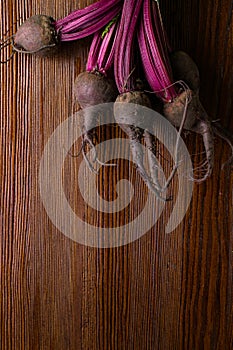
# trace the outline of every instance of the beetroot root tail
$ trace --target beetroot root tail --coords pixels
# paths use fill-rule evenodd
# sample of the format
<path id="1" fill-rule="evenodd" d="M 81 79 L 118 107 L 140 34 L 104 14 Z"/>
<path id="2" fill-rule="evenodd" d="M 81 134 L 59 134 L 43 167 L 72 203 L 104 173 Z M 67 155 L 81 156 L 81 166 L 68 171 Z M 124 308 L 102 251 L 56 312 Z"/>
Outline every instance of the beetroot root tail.
<path id="1" fill-rule="evenodd" d="M 152 178 L 148 175 L 143 163 L 144 155 L 141 143 L 142 138 L 143 134 L 143 131 L 131 125 L 120 124 L 120 126 L 125 133 L 126 133 L 129 138 L 130 143 L 130 147 L 134 163 L 136 164 L 136 168 L 141 177 L 149 189 L 154 193 L 157 198 L 163 201 L 167 201 L 171 200 L 171 197 L 165 198 L 161 196 L 161 192 L 162 192 L 161 188 L 158 183 L 156 175 Z"/>
<path id="2" fill-rule="evenodd" d="M 94 136 L 92 132 L 85 132 L 83 135 L 82 141 L 82 145 L 81 149 L 82 151 L 83 157 L 89 169 L 96 174 L 98 174 L 99 170 L 97 169 L 95 169 L 94 164 L 97 164 L 101 166 L 116 166 L 116 164 L 110 163 L 110 164 L 102 162 L 99 158 L 98 158 L 96 149 L 95 147 Z M 91 152 L 92 149 L 94 151 L 93 158 L 92 160 L 89 159 L 87 155 L 87 146 Z"/>
<path id="3" fill-rule="evenodd" d="M 212 127 L 209 121 L 207 120 L 200 120 L 191 130 L 198 133 L 202 135 L 205 149 L 206 156 L 206 160 L 203 164 L 203 166 L 201 170 L 205 171 L 204 175 L 200 178 L 192 178 L 192 180 L 198 183 L 204 182 L 211 174 L 213 169 L 214 161 L 214 148 L 213 139 L 214 141 Z"/>
<path id="4" fill-rule="evenodd" d="M 144 132 L 144 136 L 146 147 L 149 151 L 148 153 L 148 157 L 150 172 L 152 180 L 158 190 L 162 192 L 162 188 L 158 180 L 158 173 L 159 165 L 156 159 L 156 149 L 153 137 L 146 129 Z"/>
<path id="5" fill-rule="evenodd" d="M 227 161 L 222 165 L 222 169 L 227 165 L 233 166 L 233 135 L 219 123 L 217 122 L 212 122 L 212 127 L 214 134 L 224 140 L 229 146 L 231 150 L 231 155 Z"/>

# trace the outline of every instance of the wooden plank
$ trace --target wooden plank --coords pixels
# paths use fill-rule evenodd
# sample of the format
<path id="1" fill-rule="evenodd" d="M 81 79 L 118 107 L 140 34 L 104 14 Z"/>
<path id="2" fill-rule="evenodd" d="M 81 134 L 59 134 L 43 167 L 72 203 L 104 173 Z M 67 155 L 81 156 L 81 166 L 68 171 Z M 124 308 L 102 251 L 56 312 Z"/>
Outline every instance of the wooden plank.
<path id="1" fill-rule="evenodd" d="M 78 44 L 67 44 L 64 51 L 55 57 L 43 59 L 36 57 L 16 55 L 12 61 L 5 65 L 1 65 L 0 134 L 1 145 L 0 166 L 1 268 L 0 285 L 1 349 L 92 349 L 229 349 L 233 347 L 232 328 L 232 174 L 227 166 L 221 171 L 221 166 L 230 155 L 230 150 L 224 142 L 216 138 L 215 166 L 213 176 L 202 185 L 195 185 L 191 205 L 181 225 L 171 234 L 164 233 L 172 208 L 172 203 L 167 204 L 160 219 L 153 228 L 137 241 L 117 248 L 99 249 L 74 242 L 61 233 L 51 222 L 41 201 L 38 172 L 44 148 L 53 131 L 75 111 L 72 88 L 75 75 L 84 70 L 90 40 L 83 40 Z M 232 112 L 233 108 L 232 92 L 233 88 L 233 34 L 232 1 L 171 1 L 161 1 L 161 9 L 172 46 L 185 49 L 195 58 L 201 73 L 201 97 L 207 111 L 213 119 L 219 119 L 229 130 L 233 130 Z M 64 167 L 63 184 L 66 196 L 75 213 L 92 224 L 115 227 L 122 225 L 142 210 L 147 198 L 147 190 L 133 167 L 128 168 L 127 161 L 119 161 L 119 169 L 107 168 L 100 172 L 98 183 L 99 194 L 107 200 L 117 199 L 115 187 L 120 178 L 128 178 L 134 186 L 135 195 L 131 207 L 120 212 L 108 215 L 94 211 L 82 199 L 77 180 L 81 158 L 67 157 Z M 94 1 L 22 1 L 10 0 L 0 5 L 1 37 L 9 29 L 14 32 L 17 26 L 16 21 L 36 13 L 45 13 L 56 18 L 66 15 L 78 6 L 83 7 Z M 203 148 L 200 137 L 189 134 L 184 139 L 196 165 L 200 161 Z M 124 136 L 118 127 L 107 127 L 99 130 L 99 140 Z M 55 174 L 48 174 L 53 184 Z M 79 144 L 75 144 L 73 151 L 77 151 Z"/>

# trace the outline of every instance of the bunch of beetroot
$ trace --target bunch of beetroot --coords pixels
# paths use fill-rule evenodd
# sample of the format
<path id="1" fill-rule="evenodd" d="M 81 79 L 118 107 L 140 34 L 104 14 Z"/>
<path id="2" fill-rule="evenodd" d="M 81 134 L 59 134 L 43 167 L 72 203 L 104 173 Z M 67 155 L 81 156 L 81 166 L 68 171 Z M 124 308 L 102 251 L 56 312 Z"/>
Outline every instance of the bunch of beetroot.
<path id="1" fill-rule="evenodd" d="M 25 21 L 19 28 L 16 34 L 7 39 L 0 44 L 0 50 L 10 45 L 13 51 L 12 56 L 15 52 L 26 53 L 46 53 L 50 52 L 64 41 L 75 41 L 93 34 L 93 38 L 85 71 L 76 78 L 74 86 L 75 96 L 84 112 L 82 124 L 83 134 L 82 148 L 83 154 L 91 170 L 95 171 L 94 162 L 100 162 L 96 154 L 91 163 L 87 156 L 87 149 L 95 149 L 94 133 L 91 127 L 96 117 L 89 109 L 85 112 L 86 107 L 93 106 L 108 102 L 115 102 L 114 107 L 115 118 L 129 138 L 133 159 L 141 176 L 149 188 L 162 200 L 167 200 L 162 194 L 169 185 L 179 164 L 176 158 L 170 176 L 162 187 L 158 180 L 158 166 L 155 155 L 155 141 L 149 131 L 137 127 L 133 116 L 137 116 L 138 110 L 137 105 L 141 105 L 151 108 L 150 92 L 156 95 L 163 105 L 163 114 L 174 126 L 179 128 L 178 137 L 183 129 L 193 131 L 202 135 L 205 149 L 206 159 L 199 169 L 201 175 L 192 179 L 199 183 L 210 177 L 213 168 L 214 158 L 214 133 L 229 143 L 233 154 L 231 138 L 220 124 L 211 122 L 199 100 L 199 92 L 200 82 L 198 68 L 191 58 L 185 53 L 181 51 L 171 52 L 164 29 L 158 1 L 152 0 L 100 0 L 85 8 L 77 10 L 65 17 L 56 21 L 51 17 L 43 15 L 34 16 Z M 124 123 L 128 116 L 121 116 L 121 103 L 131 103 L 135 107 L 131 117 L 132 123 Z M 141 143 L 143 137 L 149 151 L 150 174 L 144 169 L 144 156 Z"/>

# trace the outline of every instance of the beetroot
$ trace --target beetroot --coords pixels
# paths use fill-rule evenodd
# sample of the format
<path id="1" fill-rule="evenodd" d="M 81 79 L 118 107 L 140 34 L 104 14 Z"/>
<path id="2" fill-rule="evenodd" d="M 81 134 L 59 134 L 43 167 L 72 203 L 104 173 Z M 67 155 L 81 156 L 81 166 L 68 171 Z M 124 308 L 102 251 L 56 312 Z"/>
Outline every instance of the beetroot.
<path id="1" fill-rule="evenodd" d="M 151 135 L 147 130 L 144 130 L 132 124 L 132 125 L 125 123 L 124 124 L 124 120 L 131 119 L 131 115 L 136 116 L 138 115 L 137 105 L 140 105 L 151 108 L 151 104 L 149 99 L 147 95 L 142 91 L 132 91 L 123 93 L 118 96 L 114 105 L 114 114 L 117 121 L 122 130 L 126 133 L 129 139 L 131 151 L 136 168 L 138 172 L 149 189 L 156 194 L 157 198 L 163 200 L 167 200 L 160 196 L 161 189 L 158 184 L 157 177 L 152 179 L 147 172 L 144 166 L 144 154 L 143 149 L 141 143 L 144 135 L 145 137 L 146 145 L 152 152 L 153 143 Z M 122 103 L 133 103 L 132 107 L 130 110 L 130 116 L 126 115 L 122 115 Z M 153 164 L 154 166 L 154 159 Z M 157 189 L 156 184 L 158 187 Z"/>
<path id="2" fill-rule="evenodd" d="M 93 39 L 89 54 L 86 67 L 87 71 L 79 74 L 76 79 L 74 85 L 74 93 L 75 97 L 83 111 L 83 120 L 81 121 L 82 127 L 82 152 L 85 160 L 92 171 L 96 172 L 93 163 L 96 162 L 103 165 L 99 160 L 96 153 L 95 148 L 93 125 L 97 125 L 98 114 L 94 110 L 86 109 L 91 106 L 97 106 L 104 103 L 112 102 L 116 99 L 118 92 L 115 82 L 107 76 L 112 67 L 113 62 L 114 44 L 118 26 L 117 19 L 119 18 L 114 18 L 103 31 L 101 31 L 95 34 Z M 86 152 L 87 147 L 91 148 L 94 152 L 94 158 L 92 163 L 87 157 Z"/>
<path id="3" fill-rule="evenodd" d="M 196 65 L 188 54 L 180 51 L 173 53 L 171 60 L 174 71 L 174 76 L 178 79 L 182 79 L 192 90 L 187 90 L 183 92 L 171 102 L 164 103 L 164 116 L 175 126 L 180 126 L 181 121 L 184 114 L 185 106 L 186 108 L 184 128 L 202 135 L 206 156 L 206 160 L 199 169 L 203 174 L 200 178 L 195 178 L 195 182 L 203 182 L 211 175 L 214 163 L 214 134 L 216 134 L 227 142 L 231 146 L 232 154 L 230 161 L 233 159 L 233 145 L 230 137 L 224 129 L 219 123 L 212 124 L 208 116 L 199 99 L 199 72 Z M 189 101 L 187 105 L 186 104 L 187 98 Z"/>
<path id="4" fill-rule="evenodd" d="M 56 21 L 51 17 L 44 15 L 36 15 L 26 20 L 19 28 L 16 34 L 8 38 L 0 44 L 0 50 L 10 45 L 14 48 L 11 56 L 1 63 L 7 62 L 12 56 L 14 52 L 48 54 L 62 42 L 76 40 L 94 34 L 86 68 L 87 72 L 82 73 L 76 78 L 74 86 L 74 94 L 84 112 L 82 152 L 90 167 L 94 172 L 94 168 L 86 156 L 86 148 L 96 149 L 91 126 L 96 124 L 97 115 L 85 108 L 117 100 L 114 109 L 116 119 L 119 120 L 119 114 L 118 103 L 129 103 L 151 107 L 150 100 L 143 90 L 143 84 L 137 84 L 143 67 L 145 77 L 153 93 L 163 102 L 163 114 L 174 126 L 179 127 L 176 149 L 177 153 L 178 144 L 182 129 L 193 131 L 202 135 L 206 154 L 206 160 L 201 169 L 201 177 L 193 179 L 198 182 L 204 181 L 212 172 L 214 160 L 214 149 L 213 134 L 217 135 L 224 139 L 231 146 L 233 160 L 233 151 L 232 136 L 218 123 L 210 121 L 199 99 L 200 76 L 197 66 L 186 52 L 179 51 L 171 52 L 163 25 L 158 1 L 146 0 L 100 0 L 82 9 L 74 11 L 67 16 Z M 140 143 L 143 136 L 147 147 L 155 153 L 155 147 L 152 135 L 146 130 L 142 131 L 136 126 L 132 115 L 132 125 L 124 124 L 124 117 L 120 116 L 120 126 L 127 134 L 129 138 L 133 156 L 140 174 L 150 189 L 155 192 L 158 197 L 162 199 L 160 195 L 168 186 L 178 166 L 178 153 L 174 160 L 174 166 L 165 186 L 161 187 L 158 182 L 158 175 L 152 170 L 157 168 L 156 158 L 150 154 L 150 175 L 145 171 L 143 163 L 143 154 Z M 115 81 L 111 79 L 113 64 Z M 97 156 L 95 160 L 100 163 Z M 135 118 L 137 111 L 135 107 Z"/>
<path id="5" fill-rule="evenodd" d="M 27 19 L 19 28 L 14 38 L 14 50 L 21 50 L 26 51 L 32 53 L 41 51 L 41 50 L 50 48 L 56 46 L 58 43 L 58 37 L 54 27 L 54 22 L 53 18 L 45 15 L 36 15 Z"/>
<path id="6" fill-rule="evenodd" d="M 95 149 L 95 140 L 96 136 L 93 130 L 93 126 L 97 124 L 98 113 L 89 109 L 85 109 L 92 106 L 97 106 L 100 104 L 114 101 L 118 93 L 116 86 L 113 80 L 107 78 L 100 73 L 96 72 L 84 72 L 79 74 L 75 81 L 74 88 L 74 94 L 80 106 L 83 110 L 83 120 L 81 121 L 82 129 L 82 152 L 85 160 L 88 166 L 91 171 L 96 172 L 96 171 L 91 162 L 87 157 L 87 152 L 86 148 L 88 147 L 94 150 L 94 157 L 92 163 L 96 162 L 102 165 L 104 164 L 98 159 Z"/>
<path id="7" fill-rule="evenodd" d="M 181 123 L 183 116 L 186 100 L 190 101 L 187 109 L 185 121 L 184 128 L 188 130 L 192 130 L 192 128 L 199 118 L 201 120 L 201 111 L 203 115 L 203 113 L 200 109 L 200 102 L 198 97 L 193 91 L 189 90 L 185 90 L 179 95 L 170 102 L 164 103 L 163 111 L 165 116 L 174 126 L 179 127 Z"/>
<path id="8" fill-rule="evenodd" d="M 46 15 L 36 15 L 29 18 L 21 25 L 15 35 L 10 36 L 0 44 L 0 50 L 10 45 L 12 46 L 13 52 L 28 53 L 39 53 L 40 55 L 53 53 L 55 51 L 50 49 L 56 47 L 59 43 L 67 41 L 74 41 L 91 35 L 97 32 L 108 24 L 114 17 L 119 15 L 122 6 L 123 0 L 100 0 L 82 9 L 75 10 L 67 16 L 56 21 L 53 18 Z M 13 53 L 9 58 L 1 62 L 3 64 L 13 57 Z"/>
<path id="9" fill-rule="evenodd" d="M 171 102 L 164 104 L 164 114 L 167 119 L 175 126 L 180 126 L 185 113 L 185 116 L 184 129 L 188 130 L 193 131 L 202 135 L 205 148 L 206 155 L 207 161 L 203 163 L 202 167 L 198 170 L 205 173 L 201 178 L 195 178 L 195 182 L 202 182 L 206 180 L 211 174 L 213 168 L 214 160 L 214 152 L 213 135 L 213 131 L 209 120 L 207 114 L 204 109 L 200 102 L 198 95 L 191 91 L 192 90 L 188 90 L 183 92 L 176 98 Z M 189 100 L 188 104 L 185 103 Z M 188 110 L 185 112 L 185 108 Z"/>
<path id="10" fill-rule="evenodd" d="M 138 65 L 138 61 L 135 59 L 137 56 L 136 36 L 137 32 L 136 28 L 140 18 L 140 14 L 142 10 L 143 2 L 142 0 L 133 0 L 131 1 L 125 1 L 122 12 L 122 15 L 116 43 L 114 62 L 115 63 L 114 70 L 117 87 L 120 93 L 114 105 L 114 114 L 117 121 L 129 138 L 131 153 L 138 172 L 147 186 L 156 196 L 158 198 L 164 201 L 169 199 L 161 196 L 161 194 L 165 188 L 163 188 L 158 184 L 157 173 L 154 169 L 158 169 L 157 165 L 155 162 L 156 157 L 150 157 L 152 152 L 149 152 L 150 166 L 150 174 L 148 174 L 144 166 L 144 154 L 141 142 L 144 135 L 147 148 L 154 152 L 154 145 L 151 134 L 146 130 L 143 130 L 134 124 L 138 118 L 142 110 L 137 108 L 137 105 L 142 105 L 147 107 L 151 107 L 150 100 L 143 90 L 138 90 L 138 76 L 139 72 Z M 122 103 L 131 103 L 130 115 L 122 115 Z M 123 122 L 128 120 L 132 120 L 132 124 L 125 123 Z M 143 120 L 143 115 L 139 117 Z M 127 107 L 125 110 L 128 111 Z"/>
<path id="11" fill-rule="evenodd" d="M 223 128 L 211 123 L 199 99 L 199 93 L 200 81 L 198 67 L 186 52 L 178 51 L 169 54 L 170 49 L 167 41 L 167 37 L 164 30 L 161 18 L 158 1 L 152 2 L 149 0 L 144 0 L 143 9 L 143 13 L 138 32 L 138 39 L 143 66 L 146 77 L 154 93 L 162 100 L 164 105 L 163 110 L 164 115 L 174 126 L 179 127 L 178 138 L 183 128 L 201 134 L 203 138 L 206 156 L 206 160 L 199 169 L 201 173 L 201 177 L 193 179 L 197 182 L 201 182 L 207 179 L 211 174 L 213 168 L 214 158 L 214 148 L 213 135 L 214 133 L 226 140 L 232 149 L 232 155 L 231 159 L 233 159 L 233 146 L 231 140 L 227 135 Z"/>
<path id="12" fill-rule="evenodd" d="M 198 67 L 188 54 L 182 51 L 175 51 L 170 54 L 170 59 L 174 81 L 184 81 L 193 92 L 198 92 L 200 87 L 200 79 Z"/>
<path id="13" fill-rule="evenodd" d="M 149 97 L 142 91 L 130 91 L 121 94 L 117 97 L 116 102 L 122 102 L 139 104 L 143 106 L 150 107 L 151 107 L 151 103 Z"/>
<path id="14" fill-rule="evenodd" d="M 115 83 L 113 80 L 106 77 L 102 74 L 97 71 L 92 72 L 84 72 L 79 74 L 76 79 L 74 85 L 74 93 L 76 98 L 80 105 L 83 109 L 87 107 L 114 101 L 118 94 L 117 88 Z"/>

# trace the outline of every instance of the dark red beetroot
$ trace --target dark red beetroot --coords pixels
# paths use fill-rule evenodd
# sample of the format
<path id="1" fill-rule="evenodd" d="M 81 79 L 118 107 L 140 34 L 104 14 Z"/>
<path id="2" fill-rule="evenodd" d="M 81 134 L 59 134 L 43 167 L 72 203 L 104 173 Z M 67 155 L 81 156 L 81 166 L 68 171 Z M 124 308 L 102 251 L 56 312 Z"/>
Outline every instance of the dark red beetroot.
<path id="1" fill-rule="evenodd" d="M 200 81 L 199 70 L 197 66 L 193 60 L 192 60 L 188 54 L 182 51 L 175 51 L 170 54 L 170 62 L 171 64 L 174 81 L 184 81 L 193 92 L 198 92 L 200 87 Z"/>
<path id="2" fill-rule="evenodd" d="M 130 111 L 130 118 L 137 116 L 137 115 L 143 111 L 138 112 L 136 105 L 141 105 L 146 107 L 151 108 L 151 104 L 149 99 L 147 95 L 142 91 L 132 91 L 123 93 L 118 96 L 114 105 L 114 114 L 117 121 L 119 125 L 122 129 L 127 135 L 129 139 L 132 156 L 137 170 L 145 183 L 150 190 L 155 193 L 158 198 L 162 200 L 166 200 L 161 195 L 162 190 L 158 182 L 157 170 L 158 168 L 156 163 L 155 165 L 155 158 L 153 157 L 151 152 L 155 151 L 154 147 L 154 143 L 152 135 L 146 130 L 141 129 L 133 124 L 135 120 L 132 120 L 132 125 L 123 122 L 129 118 L 129 116 L 121 113 L 125 110 L 122 108 L 122 103 L 131 103 L 132 105 Z M 148 155 L 150 164 L 150 171 L 153 167 L 153 172 L 151 171 L 152 178 L 148 175 L 146 170 L 144 166 L 144 154 L 143 149 L 141 144 L 143 136 L 145 138 L 146 146 L 150 151 Z"/>
<path id="3" fill-rule="evenodd" d="M 28 53 L 38 53 L 42 55 L 54 54 L 53 48 L 60 42 L 77 40 L 91 35 L 103 28 L 116 16 L 118 16 L 122 6 L 123 0 L 100 0 L 84 8 L 73 11 L 67 16 L 56 21 L 51 17 L 44 15 L 36 15 L 29 18 L 20 26 L 16 34 L 5 39 L 0 45 L 0 50 L 10 45 L 12 46 L 13 51 L 10 57 L 0 63 L 4 63 L 10 60 L 15 52 Z"/>
<path id="4" fill-rule="evenodd" d="M 149 97 L 142 91 L 131 91 L 120 94 L 117 98 L 116 101 L 117 102 L 123 102 L 139 104 L 150 108 L 151 107 L 151 103 Z"/>
<path id="5" fill-rule="evenodd" d="M 143 10 L 143 14 L 138 33 L 138 38 L 142 61 L 146 77 L 153 91 L 164 103 L 164 115 L 171 123 L 179 128 L 179 136 L 183 127 L 188 130 L 193 131 L 202 135 L 206 154 L 206 161 L 198 168 L 201 172 L 201 177 L 193 179 L 198 182 L 204 181 L 211 175 L 214 161 L 214 150 L 213 133 L 218 135 L 228 142 L 233 152 L 233 147 L 231 141 L 227 135 L 217 123 L 212 125 L 199 99 L 199 89 L 200 83 L 199 72 L 197 66 L 191 58 L 185 52 L 179 51 L 174 52 L 169 55 L 169 46 L 166 41 L 166 37 L 162 24 L 158 1 L 152 2 L 149 0 L 144 0 Z M 177 89 L 180 85 L 181 89 Z"/>
<path id="6" fill-rule="evenodd" d="M 167 182 L 164 187 L 159 186 L 157 172 L 158 168 L 155 156 L 151 153 L 155 151 L 155 146 L 152 135 L 146 130 L 142 130 L 135 125 L 139 117 L 143 121 L 143 115 L 141 115 L 142 110 L 136 107 L 140 104 L 147 107 L 151 107 L 150 101 L 147 95 L 142 91 L 137 91 L 137 80 L 139 72 L 137 69 L 139 66 L 135 58 L 137 50 L 136 41 L 137 27 L 144 4 L 143 0 L 136 0 L 132 1 L 125 1 L 124 3 L 115 53 L 115 77 L 118 89 L 120 93 L 114 106 L 114 114 L 116 119 L 129 138 L 131 151 L 134 162 L 140 175 L 150 190 L 155 193 L 156 197 L 162 200 L 168 200 L 160 195 L 167 188 L 168 184 Z M 144 135 L 146 146 L 150 151 L 148 154 L 150 168 L 150 172 L 147 172 L 144 166 L 144 153 L 142 148 L 141 141 Z M 123 114 L 128 112 L 128 107 L 124 108 L 123 103 L 132 104 L 129 111 L 130 115 Z M 126 123 L 127 120 L 132 120 L 132 124 Z"/>
<path id="7" fill-rule="evenodd" d="M 208 116 L 200 102 L 199 98 L 197 94 L 190 90 L 187 90 L 183 92 L 171 102 L 164 104 L 164 114 L 167 119 L 175 126 L 179 127 L 182 122 L 184 114 L 185 114 L 185 118 L 184 129 L 188 130 L 193 131 L 202 135 L 205 148 L 206 156 L 207 160 L 203 164 L 201 169 L 198 169 L 205 174 L 200 178 L 194 180 L 197 182 L 201 182 L 207 179 L 211 175 L 214 163 L 214 153 L 213 132 L 210 121 L 208 120 Z M 187 108 L 186 113 L 185 112 L 185 108 Z"/>
<path id="8" fill-rule="evenodd" d="M 201 134 L 203 138 L 207 159 L 201 168 L 201 177 L 195 180 L 199 182 L 203 181 L 211 174 L 213 166 L 213 131 L 210 122 L 204 109 L 199 100 L 198 96 L 200 81 L 198 68 L 191 58 L 185 53 L 181 51 L 174 52 L 169 55 L 169 48 L 161 19 L 158 1 L 154 2 L 148 0 L 144 0 L 143 14 L 138 33 L 138 40 L 145 74 L 153 92 L 164 102 L 164 115 L 171 123 L 179 128 L 179 137 L 183 127 Z"/>
<path id="9" fill-rule="evenodd" d="M 114 113 L 117 121 L 121 121 L 119 124 L 122 129 L 128 135 L 131 145 L 133 157 L 137 153 L 137 159 L 139 160 L 136 164 L 141 175 L 143 174 L 144 179 L 149 179 L 144 168 L 143 163 L 143 152 L 141 147 L 141 143 L 144 132 L 143 130 L 133 125 L 124 124 L 124 116 L 121 115 L 122 107 L 117 103 L 130 103 L 138 105 L 141 105 L 146 107 L 151 108 L 151 103 L 148 96 L 142 91 L 132 91 L 120 94 L 117 98 L 114 105 Z M 137 114 L 137 110 L 135 105 L 135 109 L 134 113 Z M 136 149 L 136 153 L 135 152 Z"/>
<path id="10" fill-rule="evenodd" d="M 93 127 L 97 125 L 99 116 L 97 112 L 99 108 L 86 110 L 87 107 L 96 106 L 105 103 L 112 102 L 116 99 L 118 92 L 115 82 L 107 76 L 107 75 L 112 67 L 113 61 L 114 43 L 117 30 L 117 17 L 110 22 L 104 31 L 99 32 L 94 35 L 89 54 L 86 67 L 87 71 L 79 74 L 74 83 L 74 95 L 83 110 L 83 120 L 81 121 L 82 129 L 82 136 L 83 140 L 82 145 L 82 153 L 90 169 L 95 172 L 95 170 L 92 164 L 95 162 L 102 164 L 104 164 L 98 160 L 95 148 Z M 86 154 L 86 146 L 94 150 L 94 158 L 92 163 L 91 163 Z"/>
<path id="11" fill-rule="evenodd" d="M 96 171 L 91 162 L 88 158 L 86 154 L 86 146 L 94 150 L 94 155 L 92 163 L 97 162 L 102 165 L 104 164 L 98 160 L 95 148 L 95 140 L 94 142 L 95 135 L 93 129 L 97 124 L 99 116 L 97 112 L 91 110 L 85 109 L 92 106 L 97 106 L 104 103 L 113 102 L 118 94 L 117 88 L 113 80 L 109 79 L 102 74 L 98 72 L 87 72 L 87 71 L 78 75 L 75 81 L 74 86 L 74 93 L 75 97 L 83 111 L 83 119 L 81 120 L 82 130 L 82 151 L 84 158 L 87 163 L 89 168 L 94 172 Z"/>
<path id="12" fill-rule="evenodd" d="M 173 101 L 165 103 L 163 108 L 164 114 L 166 117 L 174 126 L 179 127 L 182 121 L 184 112 L 185 104 L 189 101 L 185 119 L 184 128 L 188 130 L 192 130 L 193 126 L 200 120 L 204 118 L 204 110 L 200 108 L 200 102 L 198 96 L 191 90 L 187 89 L 179 94 Z"/>
<path id="13" fill-rule="evenodd" d="M 19 28 L 14 38 L 14 43 L 15 49 L 26 51 L 32 53 L 41 51 L 49 48 L 54 47 L 58 44 L 58 37 L 55 30 L 53 23 L 55 22 L 51 17 L 44 15 L 36 15 L 27 19 Z"/>
<path id="14" fill-rule="evenodd" d="M 151 103 L 147 95 L 142 91 L 132 91 L 123 93 L 117 97 L 116 102 L 114 105 L 114 114 L 117 121 L 129 138 L 131 150 L 134 162 L 138 171 L 148 188 L 155 193 L 156 197 L 161 200 L 166 201 L 171 199 L 171 197 L 164 198 L 161 195 L 168 187 L 172 179 L 175 174 L 177 167 L 176 163 L 171 173 L 164 186 L 161 186 L 158 180 L 158 173 L 159 165 L 155 157 L 156 149 L 153 136 L 147 129 L 144 130 L 134 125 L 133 122 L 136 120 L 132 120 L 132 125 L 123 122 L 126 120 L 134 118 L 138 118 L 139 112 L 141 120 L 143 120 L 142 110 L 138 110 L 136 105 L 141 105 L 146 107 L 151 108 Z M 144 154 L 143 149 L 141 143 L 144 136 L 146 146 L 149 151 L 148 156 L 150 171 L 150 175 L 146 172 L 144 165 Z M 122 115 L 122 111 L 124 111 L 122 103 L 131 103 L 130 115 Z"/>
<path id="15" fill-rule="evenodd" d="M 86 72 L 80 73 L 77 77 L 74 84 L 74 94 L 82 109 L 91 106 L 93 106 L 104 103 L 113 102 L 118 94 L 117 86 L 113 79 L 108 77 L 109 71 L 112 69 L 115 46 L 115 40 L 118 28 L 118 16 L 111 20 L 105 29 L 98 32 L 94 35 L 90 49 L 86 66 Z"/>
<path id="16" fill-rule="evenodd" d="M 118 94 L 118 91 L 115 83 L 113 80 L 106 77 L 102 74 L 96 71 L 92 72 L 84 72 L 79 74 L 76 79 L 74 85 L 74 92 L 75 96 L 81 107 L 83 109 L 87 107 L 98 105 L 98 104 L 111 102 L 115 100 Z"/>
<path id="17" fill-rule="evenodd" d="M 202 135 L 207 159 L 203 164 L 200 170 L 204 171 L 204 175 L 200 178 L 194 180 L 197 182 L 201 182 L 207 179 L 211 175 L 214 163 L 214 134 L 216 134 L 227 142 L 231 148 L 232 152 L 231 161 L 233 157 L 233 147 L 232 142 L 229 136 L 222 126 L 218 123 L 212 123 L 209 118 L 199 99 L 199 89 L 200 81 L 198 68 L 189 55 L 181 51 L 177 51 L 172 54 L 171 59 L 171 63 L 174 70 L 174 77 L 179 80 L 183 80 L 192 90 L 187 89 L 172 101 L 164 104 L 164 116 L 175 126 L 180 126 L 186 108 L 187 106 L 184 128 L 188 130 L 193 131 Z"/>

